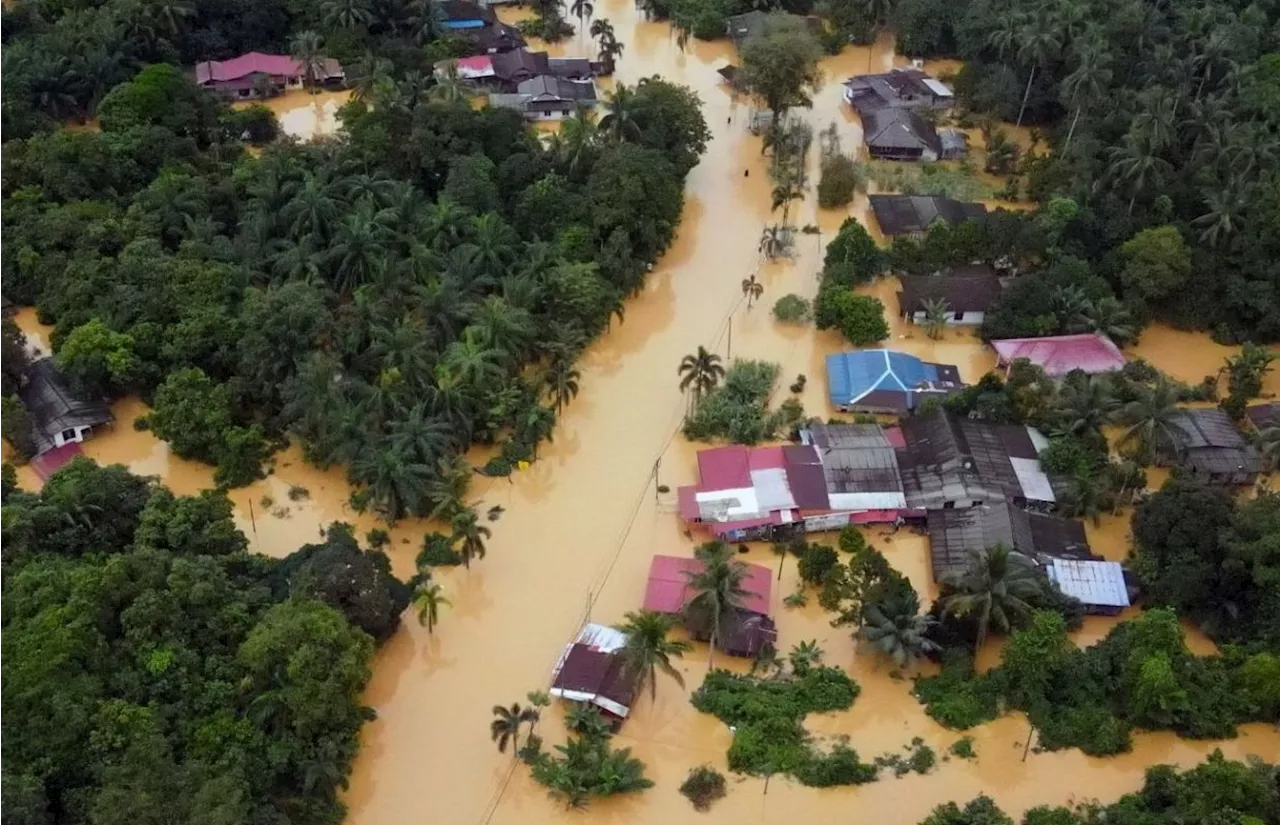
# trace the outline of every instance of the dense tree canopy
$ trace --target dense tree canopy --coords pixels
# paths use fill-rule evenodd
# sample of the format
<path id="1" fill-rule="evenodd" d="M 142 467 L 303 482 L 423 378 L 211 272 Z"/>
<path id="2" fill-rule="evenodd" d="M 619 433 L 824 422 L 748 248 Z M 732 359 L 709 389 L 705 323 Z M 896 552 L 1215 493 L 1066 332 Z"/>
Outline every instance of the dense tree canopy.
<path id="1" fill-rule="evenodd" d="M 336 822 L 343 813 L 338 797 L 356 750 L 358 729 L 371 713 L 359 703 L 374 645 L 370 637 L 331 606 L 323 587 L 272 593 L 277 569 L 314 569 L 321 564 L 316 555 L 283 564 L 246 552 L 247 542 L 232 523 L 230 502 L 219 492 L 179 498 L 151 481 L 79 458 L 52 477 L 40 494 L 10 493 L 4 506 L 3 728 L 6 750 L 3 777 L 5 820 L 25 823 L 252 822 Z"/>

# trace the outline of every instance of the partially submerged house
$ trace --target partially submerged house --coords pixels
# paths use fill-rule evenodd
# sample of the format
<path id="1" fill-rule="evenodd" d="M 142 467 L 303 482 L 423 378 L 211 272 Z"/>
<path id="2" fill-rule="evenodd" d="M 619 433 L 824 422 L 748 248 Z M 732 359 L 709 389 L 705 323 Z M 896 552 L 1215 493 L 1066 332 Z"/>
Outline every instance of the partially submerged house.
<path id="1" fill-rule="evenodd" d="M 591 81 L 581 82 L 546 76 L 541 76 L 519 83 L 516 94 L 493 94 L 489 96 L 489 106 L 510 108 L 520 112 L 525 119 L 533 121 L 558 120 L 568 117 L 581 107 L 591 108 L 598 104 L 595 86 Z"/>
<path id="2" fill-rule="evenodd" d="M 792 21 L 809 29 L 816 37 L 822 30 L 822 24 L 820 19 L 814 16 L 803 16 L 780 12 L 766 12 L 757 10 L 729 17 L 726 23 L 726 34 L 736 47 L 741 48 L 746 41 L 769 31 L 771 27 L 786 25 Z"/>
<path id="3" fill-rule="evenodd" d="M 975 507 L 1002 500 L 1043 510 L 1057 502 L 1052 485 L 1040 462 L 1039 454 L 1049 442 L 1038 430 L 1030 427 L 975 420 L 939 412 L 905 419 L 889 435 L 902 441 L 897 453 L 907 507 L 911 512 Z"/>
<path id="4" fill-rule="evenodd" d="M 1253 484 L 1264 469 L 1262 457 L 1256 448 L 1247 442 L 1226 413 L 1220 408 L 1182 409 L 1172 423 L 1178 440 L 1176 456 L 1164 455 L 1159 457 L 1160 463 L 1166 466 L 1175 463 L 1180 464 L 1193 475 L 1211 484 L 1234 485 Z"/>
<path id="5" fill-rule="evenodd" d="M 936 196 L 888 195 L 871 194 L 869 200 L 882 234 L 891 237 L 926 233 L 935 222 L 942 221 L 956 225 L 968 220 L 984 220 L 988 211 L 982 204 L 963 202 Z"/>
<path id="6" fill-rule="evenodd" d="M 1054 558 L 1042 566 L 1045 574 L 1064 594 L 1081 602 L 1088 614 L 1116 616 L 1132 603 L 1121 563 L 1099 559 Z"/>
<path id="7" fill-rule="evenodd" d="M 864 139 L 872 158 L 884 160 L 936 161 L 942 157 L 942 144 L 937 132 L 931 124 L 909 109 L 891 108 L 868 112 L 862 116 Z"/>
<path id="8" fill-rule="evenodd" d="M 824 425 L 814 422 L 802 435 L 806 444 L 749 448 L 733 445 L 698 451 L 699 483 L 677 489 L 680 515 L 689 526 L 700 526 L 722 540 L 735 541 L 784 537 L 798 533 L 837 529 L 851 523 L 895 522 L 906 502 L 896 466 L 896 452 L 878 425 Z"/>
<path id="9" fill-rule="evenodd" d="M 1274 401 L 1247 407 L 1246 416 L 1255 428 L 1261 431 L 1271 427 L 1280 426 L 1280 403 Z"/>
<path id="10" fill-rule="evenodd" d="M 445 0 L 437 5 L 442 12 L 444 28 L 451 34 L 468 40 L 478 54 L 496 54 L 523 47 L 526 43 L 517 29 L 501 22 L 489 7 L 469 0 Z"/>
<path id="11" fill-rule="evenodd" d="M 925 362 L 913 355 L 899 351 L 876 349 L 833 354 L 826 358 L 829 397 L 833 407 L 845 412 L 849 411 L 901 415 L 915 411 L 928 398 L 941 399 L 964 387 L 956 366 Z"/>
<path id="12" fill-rule="evenodd" d="M 861 115 L 887 108 L 947 108 L 955 102 L 954 92 L 940 81 L 916 67 L 897 67 L 886 73 L 877 74 L 855 75 L 844 83 L 844 99 Z"/>
<path id="13" fill-rule="evenodd" d="M 226 61 L 207 61 L 196 64 L 195 73 L 198 85 L 224 98 L 234 100 L 253 100 L 280 94 L 290 90 L 303 88 L 307 75 L 302 63 L 289 56 L 256 52 L 250 52 Z M 318 77 L 311 78 L 316 84 L 326 86 L 339 86 L 346 80 L 343 68 L 335 59 L 325 59 Z"/>
<path id="14" fill-rule="evenodd" d="M 37 455 L 71 444 L 84 442 L 93 434 L 94 430 L 113 421 L 113 416 L 108 405 L 100 399 L 87 398 L 72 392 L 62 375 L 58 372 L 52 358 L 42 358 L 31 363 L 28 368 L 24 384 L 19 391 L 19 396 L 31 422 Z"/>
<path id="15" fill-rule="evenodd" d="M 929 509 L 926 520 L 930 541 L 930 561 L 935 581 L 948 575 L 963 573 L 973 552 L 1000 545 L 1017 552 L 1040 564 L 1047 564 L 1057 558 L 1092 559 L 1084 527 L 1080 522 L 1027 511 L 1005 502 L 995 502 L 963 509 Z"/>
<path id="16" fill-rule="evenodd" d="M 517 93 L 519 84 L 540 76 L 546 76 L 569 80 L 589 80 L 596 74 L 592 62 L 584 58 L 551 58 L 545 51 L 531 52 L 524 48 L 517 49 L 490 55 L 481 55 L 437 62 L 435 69 L 436 76 L 443 76 L 452 66 L 461 78 L 479 86 L 483 86 L 510 93 Z"/>
<path id="17" fill-rule="evenodd" d="M 1025 359 L 1042 368 L 1049 377 L 1062 378 L 1074 370 L 1080 370 L 1092 375 L 1121 370 L 1127 361 L 1118 346 L 1107 337 L 1099 333 L 1085 333 L 1036 338 L 1002 339 L 990 342 L 999 357 L 999 366 L 1009 368 L 1015 360 Z"/>
<path id="18" fill-rule="evenodd" d="M 949 269 L 934 275 L 900 275 L 899 312 L 904 319 L 920 324 L 927 320 L 926 306 L 931 302 L 942 302 L 946 308 L 944 318 L 946 325 L 980 325 L 984 320 L 986 312 L 995 304 L 1003 289 L 1001 280 L 993 268 L 987 265 L 973 265 Z"/>
<path id="19" fill-rule="evenodd" d="M 777 635 L 776 625 L 771 618 L 772 571 L 759 565 L 746 564 L 747 574 L 741 584 L 747 594 L 730 627 L 721 627 L 717 646 L 732 656 L 755 656 L 764 646 L 775 644 Z M 691 636 L 698 641 L 708 641 L 712 630 L 698 621 L 697 617 L 687 615 L 686 606 L 696 594 L 689 585 L 690 577 L 704 570 L 704 562 L 695 558 L 658 555 L 653 558 L 645 591 L 644 609 L 664 614 L 680 616 Z"/>
<path id="20" fill-rule="evenodd" d="M 620 653 L 627 640 L 627 635 L 613 628 L 588 622 L 583 628 L 574 642 L 567 646 L 553 668 L 552 683 L 548 693 L 558 698 L 591 704 L 600 709 L 606 718 L 618 723 L 629 715 L 630 706 L 635 696 L 635 681 L 626 671 L 625 663 Z"/>

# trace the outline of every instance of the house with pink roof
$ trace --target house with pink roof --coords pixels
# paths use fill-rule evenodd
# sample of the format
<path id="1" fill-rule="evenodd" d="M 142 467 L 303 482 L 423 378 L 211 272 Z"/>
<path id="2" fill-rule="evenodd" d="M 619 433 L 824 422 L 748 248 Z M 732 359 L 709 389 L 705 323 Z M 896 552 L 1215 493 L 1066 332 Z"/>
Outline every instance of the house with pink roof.
<path id="1" fill-rule="evenodd" d="M 763 646 L 776 642 L 777 630 L 771 616 L 771 597 L 773 578 L 771 571 L 761 565 L 743 564 L 747 572 L 740 585 L 747 594 L 738 609 L 731 627 L 721 627 L 721 637 L 717 639 L 717 647 L 732 655 L 755 656 Z M 696 558 L 657 555 L 652 560 L 643 605 L 644 609 L 668 615 L 680 616 L 691 636 L 700 641 L 709 641 L 710 629 L 694 616 L 686 616 L 685 607 L 696 594 L 690 586 L 690 578 L 705 569 L 704 561 Z"/>
<path id="2" fill-rule="evenodd" d="M 306 72 L 302 64 L 290 56 L 251 52 L 225 61 L 207 61 L 196 64 L 195 73 L 197 84 L 225 98 L 235 100 L 251 100 L 277 95 L 289 90 L 303 88 Z M 346 80 L 343 68 L 336 60 L 325 58 L 318 76 L 312 79 L 318 86 L 338 86 Z"/>
<path id="3" fill-rule="evenodd" d="M 1060 378 L 1077 369 L 1093 375 L 1123 369 L 1126 360 L 1119 347 L 1106 336 L 1096 333 L 1081 334 L 1028 338 L 993 340 L 991 344 L 998 354 L 1000 366 L 1008 368 L 1015 360 L 1025 359 L 1042 368 L 1049 377 Z"/>

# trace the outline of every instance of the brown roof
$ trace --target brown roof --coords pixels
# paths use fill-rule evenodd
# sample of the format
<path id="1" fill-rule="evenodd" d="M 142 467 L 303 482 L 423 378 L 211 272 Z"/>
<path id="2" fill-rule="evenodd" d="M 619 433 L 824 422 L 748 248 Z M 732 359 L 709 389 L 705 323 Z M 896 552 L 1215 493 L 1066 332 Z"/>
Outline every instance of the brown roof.
<path id="1" fill-rule="evenodd" d="M 994 269 L 985 265 L 974 265 L 947 270 L 939 274 L 926 276 L 904 275 L 900 276 L 901 289 L 899 293 L 900 310 L 905 313 L 923 310 L 925 300 L 944 300 L 952 312 L 986 312 L 995 302 L 1001 293 L 1002 285 Z"/>
<path id="2" fill-rule="evenodd" d="M 622 658 L 616 653 L 605 652 L 577 642 L 572 648 L 565 659 L 553 684 L 554 688 L 593 694 L 602 696 L 628 708 L 635 694 L 634 685 L 626 676 Z"/>
<path id="3" fill-rule="evenodd" d="M 1247 409 L 1247 416 L 1256 428 L 1262 429 L 1271 426 L 1280 425 L 1280 402 L 1271 402 L 1252 406 Z"/>

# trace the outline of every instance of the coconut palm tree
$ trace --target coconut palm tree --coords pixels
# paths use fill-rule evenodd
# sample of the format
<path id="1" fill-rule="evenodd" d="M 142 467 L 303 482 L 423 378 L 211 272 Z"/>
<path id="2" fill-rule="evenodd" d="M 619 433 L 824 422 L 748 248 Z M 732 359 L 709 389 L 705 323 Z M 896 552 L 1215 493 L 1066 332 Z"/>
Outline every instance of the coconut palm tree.
<path id="1" fill-rule="evenodd" d="M 758 246 L 760 253 L 770 260 L 789 254 L 792 248 L 792 229 L 782 223 L 764 227 Z"/>
<path id="2" fill-rule="evenodd" d="M 650 688 L 651 699 L 656 700 L 656 676 L 659 668 L 683 688 L 685 680 L 672 663 L 672 659 L 681 657 L 692 647 L 685 641 L 668 639 L 668 635 L 675 625 L 674 617 L 646 610 L 627 613 L 622 624 L 617 629 L 627 635 L 627 640 L 620 653 L 627 672 L 637 692 L 641 692 L 647 681 Z"/>
<path id="3" fill-rule="evenodd" d="M 947 323 L 947 317 L 951 310 L 949 302 L 944 298 L 925 298 L 922 303 L 924 315 L 924 325 L 926 334 L 930 339 L 937 340 L 941 338 Z"/>
<path id="4" fill-rule="evenodd" d="M 531 726 L 536 723 L 540 715 L 536 709 L 531 707 L 523 707 L 516 701 L 509 708 L 501 705 L 493 705 L 492 712 L 495 717 L 490 723 L 491 740 L 497 743 L 500 752 L 505 752 L 508 742 L 512 745 L 513 756 L 518 755 L 520 730 L 527 722 Z"/>
<path id="5" fill-rule="evenodd" d="M 1062 495 L 1060 503 L 1065 516 L 1072 518 L 1089 518 L 1099 525 L 1109 487 L 1102 473 L 1088 470 L 1075 473 Z"/>
<path id="6" fill-rule="evenodd" d="M 474 558 L 483 559 L 486 554 L 486 540 L 491 537 L 491 530 L 486 526 L 480 524 L 478 515 L 474 509 L 466 507 L 453 514 L 449 522 L 453 532 L 449 543 L 457 545 L 465 567 L 469 568 L 470 560 Z"/>
<path id="7" fill-rule="evenodd" d="M 1135 445 L 1143 462 L 1149 463 L 1158 457 L 1175 455 L 1181 446 L 1180 433 L 1175 423 L 1180 413 L 1177 407 L 1177 387 L 1161 374 L 1153 386 L 1138 385 L 1136 389 L 1137 397 L 1120 409 L 1116 416 L 1127 428 L 1118 442 L 1121 447 Z"/>
<path id="8" fill-rule="evenodd" d="M 368 0 L 323 0 L 320 4 L 320 11 L 324 27 L 329 30 L 342 29 L 355 29 L 366 26 L 373 22 L 375 16 Z"/>
<path id="9" fill-rule="evenodd" d="M 579 19 L 579 32 L 585 31 L 584 20 L 589 20 L 594 12 L 594 5 L 588 0 L 572 0 L 570 7 L 570 13 Z"/>
<path id="10" fill-rule="evenodd" d="M 429 634 L 433 632 L 434 626 L 438 623 L 440 606 L 451 606 L 450 600 L 443 596 L 441 586 L 427 580 L 420 584 L 413 594 L 413 603 L 417 609 L 418 620 L 420 624 L 426 626 Z"/>
<path id="11" fill-rule="evenodd" d="M 897 667 L 909 666 L 925 654 L 937 651 L 940 647 L 926 635 L 936 620 L 928 614 L 920 614 L 918 597 L 914 590 L 906 588 L 894 588 L 890 595 L 882 601 L 869 604 L 864 608 L 862 625 L 856 633 L 856 640 L 868 643 L 881 653 L 889 657 Z"/>
<path id="12" fill-rule="evenodd" d="M 552 363 L 547 375 L 546 383 L 555 407 L 556 413 L 559 414 L 567 403 L 576 397 L 579 391 L 580 372 L 574 368 L 571 361 L 561 358 L 556 358 Z"/>
<path id="13" fill-rule="evenodd" d="M 1121 345 L 1128 343 L 1135 337 L 1135 329 L 1130 311 L 1118 298 L 1107 296 L 1096 300 L 1086 298 L 1068 325 L 1069 330 L 1075 332 L 1093 332 L 1105 335 Z"/>
<path id="14" fill-rule="evenodd" d="M 1111 383 L 1107 378 L 1074 371 L 1061 383 L 1056 406 L 1056 432 L 1067 435 L 1082 436 L 1100 432 L 1103 425 L 1111 421 L 1120 403 L 1113 395 Z"/>
<path id="15" fill-rule="evenodd" d="M 358 484 L 364 485 L 363 491 L 378 513 L 388 522 L 392 522 L 409 513 L 418 509 L 424 497 L 431 471 L 429 466 L 416 461 L 406 448 L 393 442 L 384 442 L 360 451 L 351 465 L 351 475 Z"/>
<path id="16" fill-rule="evenodd" d="M 614 141 L 621 142 L 638 137 L 640 132 L 639 124 L 636 120 L 637 102 L 634 90 L 619 82 L 612 95 L 605 105 L 606 114 L 599 121 L 600 131 Z"/>
<path id="17" fill-rule="evenodd" d="M 1275 356 L 1268 347 L 1246 341 L 1240 353 L 1225 360 L 1224 368 L 1228 376 L 1228 387 L 1232 395 L 1250 398 L 1257 396 L 1262 392 L 1264 380 L 1267 373 L 1271 371 Z"/>
<path id="18" fill-rule="evenodd" d="M 1020 61 L 1031 66 L 1015 126 L 1021 127 L 1037 68 L 1046 64 L 1056 56 L 1061 46 L 1059 29 L 1047 14 L 1038 14 L 1018 32 L 1018 57 Z"/>
<path id="19" fill-rule="evenodd" d="M 688 587 L 694 593 L 685 606 L 686 621 L 691 625 L 709 630 L 709 651 L 708 668 L 712 666 L 714 651 L 722 638 L 723 631 L 732 627 L 737 620 L 749 594 L 742 585 L 749 571 L 745 565 L 733 558 L 732 549 L 721 542 L 710 542 L 698 548 L 694 555 L 704 565 L 701 570 L 687 572 Z"/>
<path id="20" fill-rule="evenodd" d="M 324 74 L 326 57 L 324 53 L 323 37 L 314 31 L 306 30 L 298 32 L 291 38 L 289 43 L 290 55 L 301 66 L 304 77 L 304 84 L 309 90 L 313 90 L 318 79 Z"/>
<path id="21" fill-rule="evenodd" d="M 1109 170 L 1113 176 L 1127 183 L 1130 191 L 1128 211 L 1131 215 L 1137 197 L 1150 189 L 1159 188 L 1172 171 L 1172 167 L 1149 142 L 1141 137 L 1131 128 L 1122 139 L 1120 146 L 1112 147 L 1110 151 L 1110 165 Z"/>
<path id="22" fill-rule="evenodd" d="M 429 97 L 436 100 L 454 103 L 467 100 L 470 95 L 470 90 L 465 81 L 460 75 L 455 62 L 449 62 L 443 72 L 436 77 L 435 84 L 429 89 Z"/>
<path id="23" fill-rule="evenodd" d="M 976 652 L 985 640 L 992 625 L 1002 633 L 1008 633 L 1016 625 L 1031 615 L 1033 602 L 1044 593 L 1045 581 L 1030 560 L 1002 545 L 996 545 L 990 548 L 970 551 L 966 570 L 945 575 L 942 582 L 951 590 L 942 600 L 943 616 L 971 618 L 977 621 Z"/>
<path id="24" fill-rule="evenodd" d="M 585 739 L 601 739 L 609 734 L 609 725 L 595 706 L 584 702 L 576 702 L 565 715 L 565 728 Z"/>
<path id="25" fill-rule="evenodd" d="M 1230 182 L 1220 189 L 1205 192 L 1204 197 L 1207 211 L 1193 220 L 1192 225 L 1200 228 L 1199 239 L 1214 247 L 1236 233 L 1244 225 L 1244 213 L 1251 201 L 1249 187 L 1241 180 L 1236 179 Z"/>
<path id="26" fill-rule="evenodd" d="M 1061 81 L 1061 91 L 1066 100 L 1075 110 L 1064 145 L 1064 151 L 1069 148 L 1078 121 L 1082 111 L 1085 107 L 1102 100 L 1112 80 L 1112 72 L 1110 68 L 1111 57 L 1102 51 L 1102 44 L 1094 39 L 1072 45 L 1079 57 L 1076 68 Z"/>
<path id="27" fill-rule="evenodd" d="M 816 666 L 820 665 L 825 652 L 820 648 L 815 640 L 804 641 L 793 647 L 788 656 L 788 661 L 795 675 L 803 677 Z"/>
<path id="28" fill-rule="evenodd" d="M 743 295 L 747 298 L 748 302 L 747 308 L 750 310 L 755 300 L 758 300 L 764 292 L 764 287 L 762 283 L 758 281 L 754 273 L 742 280 L 741 285 Z"/>
<path id="29" fill-rule="evenodd" d="M 724 376 L 726 372 L 719 355 L 708 351 L 700 345 L 696 353 L 684 356 L 677 371 L 681 377 L 679 388 L 683 393 L 692 388 L 694 406 L 708 392 L 715 387 Z"/>
<path id="30" fill-rule="evenodd" d="M 598 59 L 602 65 L 604 74 L 609 75 L 614 72 L 617 58 L 623 54 L 625 46 L 616 39 L 616 35 L 613 27 L 609 20 L 604 18 L 591 22 L 590 35 L 597 40 L 599 46 Z"/>

